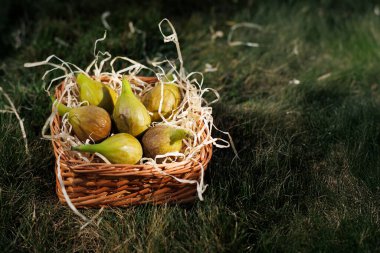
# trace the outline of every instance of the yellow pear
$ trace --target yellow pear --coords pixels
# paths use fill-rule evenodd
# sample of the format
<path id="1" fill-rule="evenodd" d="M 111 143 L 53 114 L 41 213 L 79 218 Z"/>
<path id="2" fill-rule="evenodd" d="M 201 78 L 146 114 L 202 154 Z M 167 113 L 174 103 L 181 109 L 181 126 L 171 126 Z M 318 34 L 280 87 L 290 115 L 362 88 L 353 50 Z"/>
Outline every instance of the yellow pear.
<path id="1" fill-rule="evenodd" d="M 94 153 L 96 152 L 101 154 L 107 158 L 111 163 L 116 164 L 136 164 L 142 157 L 143 151 L 140 142 L 136 138 L 129 134 L 125 133 L 120 133 L 112 136 L 106 139 L 102 142 L 97 144 L 88 144 L 72 147 L 72 150 L 84 152 Z"/>
<path id="2" fill-rule="evenodd" d="M 143 133 L 150 126 L 151 120 L 149 113 L 145 107 L 135 95 L 132 90 L 129 81 L 125 78 L 123 78 L 122 83 L 122 89 L 121 93 L 116 102 L 113 112 L 112 116 L 118 130 L 122 132 L 128 133 L 134 136 L 137 136 Z"/>
<path id="3" fill-rule="evenodd" d="M 158 84 L 143 96 L 142 101 L 145 106 L 149 112 L 154 113 L 151 117 L 153 121 L 161 121 L 162 119 L 159 113 L 159 108 L 161 99 L 162 99 L 161 114 L 164 118 L 167 118 L 177 109 L 181 102 L 181 95 L 180 91 L 178 87 L 172 84 Z"/>
<path id="4" fill-rule="evenodd" d="M 79 95 L 80 101 L 88 101 L 88 104 L 98 106 L 104 108 L 107 112 L 112 113 L 117 96 L 116 92 L 108 86 L 91 78 L 83 73 L 79 73 L 76 78 L 77 83 L 79 90 Z"/>

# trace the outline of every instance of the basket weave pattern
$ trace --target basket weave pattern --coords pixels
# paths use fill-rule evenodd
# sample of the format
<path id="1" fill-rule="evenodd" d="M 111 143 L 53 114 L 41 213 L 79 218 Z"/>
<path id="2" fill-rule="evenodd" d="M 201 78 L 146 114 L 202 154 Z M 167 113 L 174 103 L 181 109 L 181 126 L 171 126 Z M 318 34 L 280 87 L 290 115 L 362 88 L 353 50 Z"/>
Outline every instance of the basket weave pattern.
<path id="1" fill-rule="evenodd" d="M 158 164 L 156 168 L 151 165 L 108 164 L 104 163 L 87 162 L 77 159 L 72 151 L 68 151 L 64 150 L 59 139 L 53 138 L 52 143 L 56 160 L 60 154 L 59 167 L 66 191 L 71 201 L 77 208 L 109 206 L 127 206 L 148 203 L 160 204 L 167 203 L 185 203 L 194 201 L 197 197 L 197 191 L 196 184 L 180 183 L 171 176 L 181 179 L 194 180 L 199 180 L 201 175 L 202 166 L 205 171 L 212 155 L 212 144 L 205 145 L 197 155 L 190 160 L 186 160 L 164 164 Z M 53 136 L 60 133 L 61 123 L 61 117 L 56 115 L 50 127 Z M 56 162 L 55 168 L 56 180 L 56 192 L 61 202 L 66 203 L 58 177 L 58 167 Z M 61 97 L 64 86 L 60 85 L 56 90 L 55 95 L 57 99 Z M 153 83 L 158 80 L 156 78 L 148 77 L 139 77 L 142 81 Z M 206 139 L 208 135 L 204 132 L 201 138 Z M 105 77 L 101 80 L 106 83 L 109 78 Z"/>

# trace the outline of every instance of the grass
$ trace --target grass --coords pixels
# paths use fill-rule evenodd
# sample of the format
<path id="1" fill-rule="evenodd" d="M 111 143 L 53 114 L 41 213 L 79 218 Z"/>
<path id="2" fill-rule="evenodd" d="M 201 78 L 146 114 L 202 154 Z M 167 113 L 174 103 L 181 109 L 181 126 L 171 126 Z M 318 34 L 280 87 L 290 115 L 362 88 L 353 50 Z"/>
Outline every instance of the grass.
<path id="1" fill-rule="evenodd" d="M 15 4 L 5 0 L 0 31 L 3 35 L 0 41 L 0 84 L 12 98 L 24 120 L 32 157 L 26 158 L 20 131 L 15 116 L 0 113 L 0 247 L 2 252 L 123 252 L 127 251 L 164 252 L 372 252 L 380 251 L 380 92 L 380 16 L 374 15 L 375 2 L 339 1 L 318 1 L 311 3 L 263 1 L 214 4 L 210 1 L 195 3 L 186 0 L 181 5 L 167 1 L 153 3 L 108 4 L 98 1 L 52 3 L 47 0 L 36 2 L 25 0 Z M 233 150 L 216 150 L 206 174 L 208 185 L 204 202 L 198 202 L 191 206 L 147 206 L 107 209 L 102 213 L 99 225 L 79 229 L 83 223 L 70 209 L 59 204 L 55 194 L 54 159 L 49 141 L 42 140 L 40 131 L 49 111 L 49 100 L 41 87 L 44 68 L 24 69 L 23 63 L 44 59 L 53 53 L 80 66 L 86 66 L 91 58 L 93 41 L 104 33 L 99 17 L 104 10 L 111 10 L 109 20 L 112 30 L 103 46 L 114 55 L 126 55 L 143 62 L 141 36 L 128 36 L 128 22 L 133 21 L 135 26 L 147 33 L 147 54 L 151 57 L 164 54 L 172 58 L 175 54 L 174 47 L 163 43 L 156 24 L 166 16 L 173 22 L 179 35 L 187 71 L 203 71 L 206 62 L 218 67 L 218 72 L 205 73 L 205 86 L 217 89 L 223 98 L 214 108 L 216 126 L 232 134 L 241 159 L 232 161 Z M 258 42 L 259 48 L 229 47 L 226 42 L 230 21 L 259 23 L 264 30 L 241 30 L 236 32 L 236 38 Z M 210 27 L 224 32 L 224 37 L 211 41 Z M 55 42 L 55 36 L 69 43 L 69 49 Z M 16 49 L 14 35 L 19 30 L 21 44 Z M 98 210 L 84 210 L 85 215 L 94 216 Z M 0 108 L 4 108 L 5 100 L 1 97 Z M 299 84 L 289 83 L 294 79 L 300 80 Z"/>

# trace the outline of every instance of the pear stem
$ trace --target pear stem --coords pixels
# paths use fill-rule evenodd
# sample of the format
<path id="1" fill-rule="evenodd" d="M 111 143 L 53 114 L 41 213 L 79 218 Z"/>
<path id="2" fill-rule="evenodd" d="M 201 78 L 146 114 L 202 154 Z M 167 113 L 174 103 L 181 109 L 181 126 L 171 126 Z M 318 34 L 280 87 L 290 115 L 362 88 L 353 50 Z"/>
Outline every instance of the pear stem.
<path id="1" fill-rule="evenodd" d="M 50 97 L 52 101 L 54 106 L 57 108 L 58 112 L 59 115 L 62 116 L 66 113 L 70 112 L 72 108 L 70 108 L 66 106 L 61 103 L 60 103 L 52 96 Z"/>
<path id="2" fill-rule="evenodd" d="M 131 87 L 130 83 L 127 79 L 127 78 L 124 77 L 122 80 L 122 94 L 133 93 Z"/>
<path id="3" fill-rule="evenodd" d="M 171 134 L 170 139 L 170 143 L 171 145 L 176 142 L 180 140 L 182 140 L 188 137 L 189 135 L 188 131 L 187 131 L 183 129 L 174 129 L 172 133 Z"/>
<path id="4" fill-rule="evenodd" d="M 86 145 L 73 146 L 72 145 L 71 150 L 78 151 L 94 153 L 98 151 L 96 147 L 98 146 L 95 144 L 84 144 Z"/>
<path id="5" fill-rule="evenodd" d="M 172 82 L 174 79 L 173 74 L 167 74 L 169 75 L 165 75 L 164 80 L 166 82 Z"/>

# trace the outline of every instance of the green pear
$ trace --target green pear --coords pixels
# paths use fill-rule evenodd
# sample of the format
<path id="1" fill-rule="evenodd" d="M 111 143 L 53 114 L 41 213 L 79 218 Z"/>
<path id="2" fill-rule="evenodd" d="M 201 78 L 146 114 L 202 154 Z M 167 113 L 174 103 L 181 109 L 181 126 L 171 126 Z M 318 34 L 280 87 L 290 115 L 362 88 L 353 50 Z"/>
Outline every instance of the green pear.
<path id="1" fill-rule="evenodd" d="M 101 154 L 108 159 L 111 163 L 116 164 L 136 164 L 142 157 L 143 151 L 140 142 L 136 138 L 129 134 L 125 133 L 120 133 L 112 136 L 108 138 L 102 142 L 97 144 L 88 144 L 72 147 L 72 150 L 84 152 L 94 153 L 96 152 Z"/>
<path id="2" fill-rule="evenodd" d="M 154 113 L 151 117 L 153 121 L 161 121 L 162 119 L 159 113 L 159 108 L 161 99 L 162 97 L 162 101 L 161 114 L 164 118 L 167 118 L 177 109 L 181 102 L 181 95 L 180 91 L 178 87 L 172 84 L 158 84 L 156 86 L 143 96 L 142 101 L 145 106 L 149 112 Z M 161 93 L 161 89 L 164 91 Z"/>
<path id="3" fill-rule="evenodd" d="M 129 81 L 125 78 L 123 78 L 122 83 L 122 89 L 121 93 L 116 102 L 113 113 L 112 115 L 117 128 L 121 132 L 129 133 L 134 136 L 137 136 L 141 134 L 150 126 L 151 120 L 149 113 L 145 107 L 135 95 L 132 90 Z"/>
<path id="4" fill-rule="evenodd" d="M 149 129 L 144 135 L 142 139 L 142 142 L 145 156 L 152 158 L 154 158 L 158 155 L 162 155 L 171 152 L 177 152 L 181 151 L 183 145 L 182 140 L 190 136 L 188 130 L 176 128 L 165 125 L 158 125 Z"/>
<path id="5" fill-rule="evenodd" d="M 80 107 L 70 108 L 64 105 L 53 100 L 54 105 L 57 107 L 58 113 L 62 116 L 66 113 L 68 113 L 68 120 L 72 127 L 75 134 L 79 140 L 84 141 L 88 139 L 91 139 L 96 142 L 105 138 L 110 135 L 111 127 L 111 119 L 108 113 L 102 108 L 93 105 Z"/>
<path id="6" fill-rule="evenodd" d="M 88 101 L 88 104 L 98 106 L 104 108 L 107 112 L 112 113 L 117 96 L 116 92 L 108 86 L 100 82 L 94 80 L 88 76 L 82 73 L 79 73 L 76 78 L 77 83 L 79 90 L 79 95 L 80 101 Z"/>

